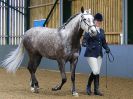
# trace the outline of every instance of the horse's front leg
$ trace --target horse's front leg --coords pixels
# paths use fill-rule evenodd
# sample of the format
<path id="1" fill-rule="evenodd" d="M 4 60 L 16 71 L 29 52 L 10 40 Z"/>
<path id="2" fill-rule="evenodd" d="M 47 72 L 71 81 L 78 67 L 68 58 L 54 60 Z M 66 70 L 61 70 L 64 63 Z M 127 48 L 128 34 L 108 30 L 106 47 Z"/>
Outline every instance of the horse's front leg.
<path id="1" fill-rule="evenodd" d="M 76 67 L 78 60 L 78 58 L 74 59 L 73 58 L 70 62 L 71 74 L 72 87 L 71 92 L 72 90 L 72 95 L 74 96 L 78 96 L 78 93 L 76 92 L 75 85 L 75 73 Z"/>
<path id="2" fill-rule="evenodd" d="M 61 74 L 62 80 L 60 84 L 53 88 L 52 87 L 52 91 L 62 90 L 61 89 L 62 87 L 67 80 L 65 70 L 65 62 L 62 58 L 62 60 L 57 60 L 59 68 Z"/>

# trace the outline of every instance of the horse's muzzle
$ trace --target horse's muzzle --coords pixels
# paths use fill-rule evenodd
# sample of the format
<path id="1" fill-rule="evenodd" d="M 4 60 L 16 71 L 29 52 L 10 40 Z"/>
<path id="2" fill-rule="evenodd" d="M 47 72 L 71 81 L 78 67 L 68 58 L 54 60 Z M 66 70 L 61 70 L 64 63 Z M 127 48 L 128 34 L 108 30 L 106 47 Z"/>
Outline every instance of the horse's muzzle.
<path id="1" fill-rule="evenodd" d="M 96 36 L 97 35 L 97 31 L 91 30 L 90 36 L 91 35 L 92 36 Z"/>

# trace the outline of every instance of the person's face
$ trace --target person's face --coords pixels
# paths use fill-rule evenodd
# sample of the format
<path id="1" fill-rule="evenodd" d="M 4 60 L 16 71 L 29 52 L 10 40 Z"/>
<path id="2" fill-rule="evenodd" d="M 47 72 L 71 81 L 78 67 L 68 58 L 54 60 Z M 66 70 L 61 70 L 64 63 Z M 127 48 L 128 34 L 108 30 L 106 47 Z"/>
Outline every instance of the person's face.
<path id="1" fill-rule="evenodd" d="M 102 23 L 102 21 L 99 21 L 95 20 L 94 22 L 97 27 L 100 27 Z"/>

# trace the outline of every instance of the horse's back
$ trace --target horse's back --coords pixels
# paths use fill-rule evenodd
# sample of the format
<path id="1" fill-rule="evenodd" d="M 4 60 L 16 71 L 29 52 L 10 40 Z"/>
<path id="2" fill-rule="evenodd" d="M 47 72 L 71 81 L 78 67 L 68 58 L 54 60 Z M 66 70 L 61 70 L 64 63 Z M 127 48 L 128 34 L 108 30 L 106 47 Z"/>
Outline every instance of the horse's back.
<path id="1" fill-rule="evenodd" d="M 57 35 L 57 29 L 44 27 L 34 27 L 26 31 L 23 38 L 26 39 L 27 38 L 34 39 L 32 38 L 37 39 L 37 37 L 42 38 L 43 36 L 43 38 L 54 35 Z"/>
<path id="2" fill-rule="evenodd" d="M 59 37 L 57 29 L 55 29 L 44 27 L 34 27 L 36 28 L 32 28 L 26 32 L 23 40 L 24 45 L 27 50 L 31 52 L 38 52 L 43 56 L 56 56 L 57 52 L 58 49 L 62 49 L 61 42 L 62 42 L 60 36 Z"/>
<path id="3" fill-rule="evenodd" d="M 47 32 L 52 33 L 50 32 L 55 33 L 56 33 L 57 29 L 53 28 L 43 27 L 32 27 L 32 28 L 26 31 L 25 34 L 26 35 L 31 35 L 32 34 L 33 35 L 35 33 L 49 33 Z"/>

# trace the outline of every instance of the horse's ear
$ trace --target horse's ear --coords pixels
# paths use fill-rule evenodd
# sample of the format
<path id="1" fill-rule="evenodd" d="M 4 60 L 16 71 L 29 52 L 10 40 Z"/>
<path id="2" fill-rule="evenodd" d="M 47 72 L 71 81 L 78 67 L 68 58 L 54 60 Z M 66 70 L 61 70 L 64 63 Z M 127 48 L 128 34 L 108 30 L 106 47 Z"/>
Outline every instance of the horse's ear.
<path id="1" fill-rule="evenodd" d="M 91 9 L 89 9 L 89 14 L 91 14 Z"/>
<path id="2" fill-rule="evenodd" d="M 81 10 L 81 12 L 84 13 L 84 7 L 82 5 Z"/>

